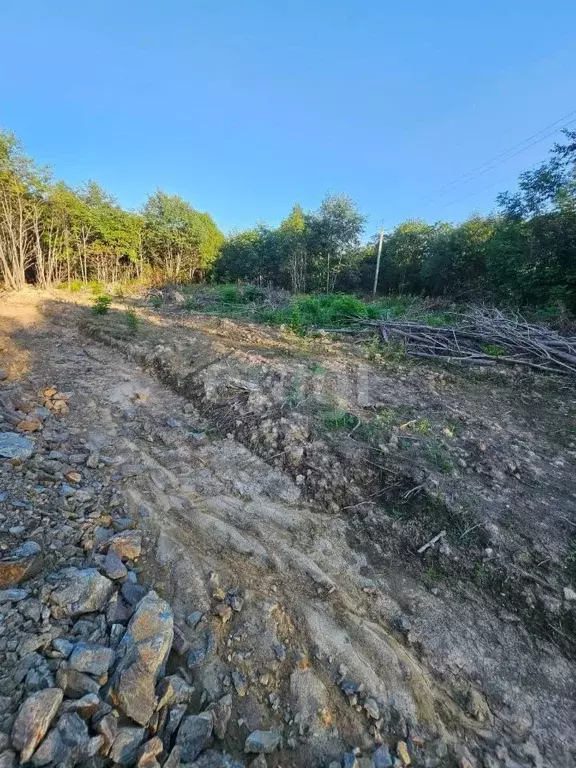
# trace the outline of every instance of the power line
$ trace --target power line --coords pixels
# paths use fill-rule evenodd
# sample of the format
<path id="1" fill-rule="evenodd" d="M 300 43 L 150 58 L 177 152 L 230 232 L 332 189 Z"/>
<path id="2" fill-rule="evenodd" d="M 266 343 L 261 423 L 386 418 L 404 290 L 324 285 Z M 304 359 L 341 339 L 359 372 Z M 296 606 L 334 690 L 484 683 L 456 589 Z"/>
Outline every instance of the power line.
<path id="1" fill-rule="evenodd" d="M 555 133 L 563 128 L 576 122 L 576 118 L 569 120 L 567 119 L 576 115 L 576 110 L 573 110 L 562 117 L 546 126 L 530 136 L 495 156 L 481 165 L 462 175 L 442 187 L 440 193 L 422 204 L 426 206 L 435 202 L 446 195 L 453 187 L 462 184 L 467 184 L 532 147 L 548 138 Z"/>
<path id="2" fill-rule="evenodd" d="M 449 207 L 468 198 L 501 184 L 505 183 L 505 179 L 494 182 L 490 184 L 463 196 L 458 197 L 450 202 L 444 204 L 441 208 Z M 527 170 L 531 170 L 540 165 L 540 161 L 531 165 Z M 543 140 L 561 128 L 556 128 L 540 140 Z M 563 127 L 576 123 L 576 117 L 574 119 L 566 123 Z M 524 150 L 520 150 L 511 155 L 509 159 Z M 530 147 L 526 147 L 527 150 Z"/>

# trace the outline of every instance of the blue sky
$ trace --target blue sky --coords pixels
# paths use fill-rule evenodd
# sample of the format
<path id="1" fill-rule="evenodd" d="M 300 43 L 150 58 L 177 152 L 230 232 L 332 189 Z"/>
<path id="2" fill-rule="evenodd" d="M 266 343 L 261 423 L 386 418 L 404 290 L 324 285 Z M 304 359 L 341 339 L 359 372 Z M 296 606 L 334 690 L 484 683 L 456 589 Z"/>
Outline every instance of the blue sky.
<path id="1" fill-rule="evenodd" d="M 73 185 L 94 177 L 128 207 L 137 208 L 157 186 L 187 198 L 196 208 L 209 211 L 224 230 L 247 227 L 258 220 L 277 224 L 295 202 L 315 209 L 326 192 L 345 192 L 355 199 L 368 218 L 367 233 L 410 217 L 459 220 L 473 210 L 490 211 L 496 192 L 513 187 L 517 173 L 545 157 L 555 135 L 466 184 L 446 185 L 576 108 L 576 4 L 571 0 L 543 3 L 539 0 L 485 0 L 481 3 L 442 0 L 390 3 L 383 0 L 247 0 L 243 2 L 176 0 L 57 1 L 14 0 L 4 4 L 0 29 L 0 125 L 16 132 L 34 158 L 53 167 L 55 174 Z"/>

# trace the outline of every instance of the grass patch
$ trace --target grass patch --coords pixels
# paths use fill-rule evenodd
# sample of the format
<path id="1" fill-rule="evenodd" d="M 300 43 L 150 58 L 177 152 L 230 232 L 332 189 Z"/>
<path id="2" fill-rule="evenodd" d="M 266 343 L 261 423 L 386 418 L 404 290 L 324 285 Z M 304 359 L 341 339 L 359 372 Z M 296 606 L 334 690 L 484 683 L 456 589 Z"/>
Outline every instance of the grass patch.
<path id="1" fill-rule="evenodd" d="M 358 418 L 349 412 L 339 409 L 335 409 L 324 412 L 322 416 L 322 422 L 325 428 L 335 431 L 342 430 L 350 430 L 357 426 L 358 422 Z"/>

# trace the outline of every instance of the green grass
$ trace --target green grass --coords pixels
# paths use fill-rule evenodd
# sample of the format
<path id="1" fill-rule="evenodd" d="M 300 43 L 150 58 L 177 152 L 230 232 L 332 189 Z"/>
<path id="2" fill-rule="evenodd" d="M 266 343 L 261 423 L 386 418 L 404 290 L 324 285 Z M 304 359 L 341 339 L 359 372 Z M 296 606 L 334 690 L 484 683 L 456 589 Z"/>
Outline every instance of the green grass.
<path id="1" fill-rule="evenodd" d="M 333 409 L 325 412 L 322 416 L 322 422 L 325 428 L 335 431 L 340 430 L 350 430 L 357 426 L 358 420 L 356 416 L 346 411 L 339 409 Z"/>
<path id="2" fill-rule="evenodd" d="M 496 357 L 504 355 L 506 352 L 505 348 L 499 345 L 491 344 L 483 344 L 481 347 L 483 352 L 488 355 Z"/>

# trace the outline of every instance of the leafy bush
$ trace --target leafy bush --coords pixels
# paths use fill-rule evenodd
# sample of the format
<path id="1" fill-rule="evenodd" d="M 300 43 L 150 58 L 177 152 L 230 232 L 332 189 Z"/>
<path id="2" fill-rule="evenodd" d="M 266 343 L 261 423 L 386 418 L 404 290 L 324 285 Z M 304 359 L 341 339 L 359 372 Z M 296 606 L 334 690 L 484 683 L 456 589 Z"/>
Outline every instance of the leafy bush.
<path id="1" fill-rule="evenodd" d="M 92 310 L 97 314 L 106 314 L 108 311 L 112 300 L 110 296 L 106 295 L 101 295 L 96 297 Z"/>
<path id="2" fill-rule="evenodd" d="M 138 328 L 139 323 L 139 319 L 137 315 L 135 310 L 132 308 L 126 311 L 126 321 L 129 328 L 132 332 L 136 332 Z"/>
<path id="3" fill-rule="evenodd" d="M 101 282 L 96 280 L 91 280 L 87 285 L 89 289 L 94 296 L 100 296 L 104 290 L 104 286 Z"/>

